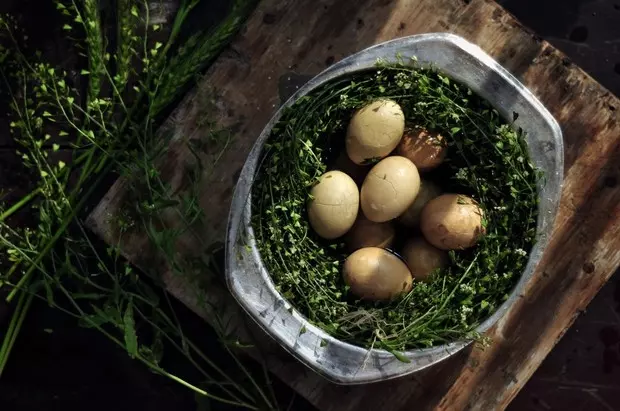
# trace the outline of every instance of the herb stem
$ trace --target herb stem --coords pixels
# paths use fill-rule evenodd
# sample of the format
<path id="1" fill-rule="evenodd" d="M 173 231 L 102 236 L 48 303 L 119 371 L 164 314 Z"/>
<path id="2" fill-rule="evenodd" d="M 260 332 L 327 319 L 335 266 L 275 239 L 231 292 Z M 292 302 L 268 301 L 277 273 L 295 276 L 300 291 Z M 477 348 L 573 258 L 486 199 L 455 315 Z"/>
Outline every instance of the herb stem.
<path id="1" fill-rule="evenodd" d="M 27 195 L 22 198 L 16 203 L 14 204 L 0 215 L 0 222 L 2 222 L 13 214 L 18 211 L 29 202 L 39 194 L 41 193 L 41 187 L 34 190 Z"/>
<path id="2" fill-rule="evenodd" d="M 65 218 L 61 225 L 40 252 L 26 271 L 16 286 L 7 297 L 7 302 L 11 302 L 24 284 L 29 281 L 32 274 L 36 269 L 41 269 L 40 264 L 44 257 L 46 257 L 52 248 L 65 232 L 78 212 L 89 199 L 90 195 L 98 188 L 98 183 L 105 177 L 105 173 L 100 173 L 95 180 L 89 187 L 77 204 Z"/>
<path id="3" fill-rule="evenodd" d="M 0 378 L 7 364 L 8 359 L 24 321 L 33 299 L 33 295 L 24 291 L 22 291 L 14 312 L 7 331 L 4 337 L 2 346 L 0 349 Z"/>

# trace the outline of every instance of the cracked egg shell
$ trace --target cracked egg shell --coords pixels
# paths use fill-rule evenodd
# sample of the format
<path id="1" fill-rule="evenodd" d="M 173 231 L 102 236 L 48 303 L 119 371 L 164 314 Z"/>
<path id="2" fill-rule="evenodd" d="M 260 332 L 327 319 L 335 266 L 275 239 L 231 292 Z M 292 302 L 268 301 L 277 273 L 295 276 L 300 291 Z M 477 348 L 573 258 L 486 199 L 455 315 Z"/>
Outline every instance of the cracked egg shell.
<path id="1" fill-rule="evenodd" d="M 480 237 L 485 233 L 482 222 L 484 217 L 483 211 L 473 199 L 467 196 L 458 194 L 443 194 L 427 203 L 421 213 L 420 228 L 427 241 L 436 247 L 445 250 L 461 250 L 474 246 Z"/>
<path id="2" fill-rule="evenodd" d="M 318 183 L 313 187 L 310 193 L 312 197 L 308 204 L 308 216 L 310 225 L 318 235 L 326 239 L 335 239 L 345 234 L 353 225 L 357 217 L 359 206 L 359 193 L 358 188 L 353 179 L 343 172 L 334 170 L 326 173 L 321 176 Z"/>
<path id="3" fill-rule="evenodd" d="M 385 222 L 396 218 L 408 209 L 418 194 L 420 186 L 420 178 L 416 166 L 407 158 L 399 156 L 392 156 L 386 158 L 375 165 L 370 171 L 362 184 L 360 200 L 363 213 L 370 220 L 376 222 Z"/>
<path id="4" fill-rule="evenodd" d="M 383 249 L 375 247 L 368 247 L 357 250 L 346 259 L 343 268 L 343 275 L 345 283 L 350 287 L 352 293 L 362 299 L 377 301 L 392 299 L 411 290 L 413 279 L 409 270 L 405 263 L 395 255 Z"/>
<path id="5" fill-rule="evenodd" d="M 371 161 L 384 158 L 394 150 L 403 136 L 405 121 L 402 109 L 396 102 L 386 99 L 381 99 L 372 102 L 355 112 L 348 126 L 346 140 L 346 151 L 350 159 L 356 164 L 367 164 Z"/>

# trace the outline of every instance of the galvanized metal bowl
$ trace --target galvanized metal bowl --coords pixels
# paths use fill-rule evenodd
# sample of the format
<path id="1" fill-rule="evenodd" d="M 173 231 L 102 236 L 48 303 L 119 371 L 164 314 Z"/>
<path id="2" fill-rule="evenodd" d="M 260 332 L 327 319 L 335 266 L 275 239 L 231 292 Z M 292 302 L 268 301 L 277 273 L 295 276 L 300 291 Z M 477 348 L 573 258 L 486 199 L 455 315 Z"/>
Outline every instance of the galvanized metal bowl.
<path id="1" fill-rule="evenodd" d="M 226 277 L 229 289 L 238 302 L 265 331 L 302 363 L 334 382 L 342 384 L 356 384 L 387 380 L 417 371 L 450 357 L 472 342 L 460 341 L 430 348 L 410 350 L 403 353 L 411 362 L 407 363 L 397 359 L 387 351 L 376 349 L 370 350 L 337 340 L 310 323 L 292 307 L 276 290 L 269 274 L 263 264 L 255 243 L 250 220 L 252 183 L 258 168 L 261 151 L 275 124 L 279 121 L 283 110 L 314 89 L 335 78 L 374 67 L 378 59 L 396 62 L 396 56 L 416 56 L 421 66 L 432 66 L 452 78 L 466 85 L 493 105 L 504 118 L 511 119 L 513 112 L 520 113 L 515 125 L 524 129 L 531 159 L 535 166 L 543 171 L 545 176 L 538 189 L 540 199 L 537 226 L 537 241 L 532 250 L 526 268 L 508 300 L 492 315 L 477 328 L 483 333 L 499 320 L 514 302 L 531 276 L 548 241 L 559 201 L 563 176 L 563 143 L 561 131 L 556 121 L 535 96 L 507 71 L 478 47 L 455 35 L 442 33 L 433 33 L 400 38 L 371 47 L 347 58 L 332 66 L 311 80 L 287 101 L 266 126 L 256 142 L 243 168 L 234 193 L 229 219 L 226 247 Z"/>

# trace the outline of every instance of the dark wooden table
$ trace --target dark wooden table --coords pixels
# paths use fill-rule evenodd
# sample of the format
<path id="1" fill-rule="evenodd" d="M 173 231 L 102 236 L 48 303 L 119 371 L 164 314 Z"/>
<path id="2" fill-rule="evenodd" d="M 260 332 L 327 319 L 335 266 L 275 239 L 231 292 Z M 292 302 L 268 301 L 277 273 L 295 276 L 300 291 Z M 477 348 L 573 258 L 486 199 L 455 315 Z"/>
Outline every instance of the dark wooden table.
<path id="1" fill-rule="evenodd" d="M 492 410 L 505 408 L 570 325 L 620 264 L 620 191 L 617 186 L 620 175 L 620 101 L 572 63 L 567 57 L 525 27 L 491 0 L 264 0 L 229 49 L 224 52 L 195 90 L 175 112 L 167 126 L 178 136 L 201 136 L 200 120 L 207 100 L 220 125 L 233 131 L 234 142 L 221 158 L 219 166 L 205 173 L 201 205 L 207 214 L 205 226 L 194 228 L 201 236 L 184 238 L 178 245 L 179 253 L 190 258 L 223 241 L 230 198 L 238 173 L 251 146 L 274 111 L 295 88 L 333 62 L 376 43 L 404 35 L 436 31 L 454 32 L 479 45 L 530 88 L 560 122 L 565 140 L 565 185 L 552 239 L 534 275 L 520 299 L 488 334 L 493 342 L 486 350 L 471 349 L 429 370 L 391 382 L 355 387 L 336 386 L 307 370 L 245 322 L 245 318 L 228 293 L 214 282 L 205 295 L 190 282 L 171 275 L 165 266 L 151 267 L 147 261 L 152 252 L 145 233 L 134 232 L 122 239 L 123 254 L 143 269 L 156 270 L 166 281 L 169 291 L 208 321 L 210 312 L 200 301 L 206 299 L 232 321 L 228 331 L 257 344 L 270 370 L 322 410 L 358 410 L 461 409 Z M 114 222 L 126 196 L 126 182 L 121 179 L 116 183 L 90 217 L 90 226 L 109 243 L 117 244 L 118 234 Z M 193 158 L 179 137 L 171 145 L 161 171 L 175 189 L 183 190 L 183 169 Z M 203 159 L 212 161 L 213 154 L 205 153 Z"/>

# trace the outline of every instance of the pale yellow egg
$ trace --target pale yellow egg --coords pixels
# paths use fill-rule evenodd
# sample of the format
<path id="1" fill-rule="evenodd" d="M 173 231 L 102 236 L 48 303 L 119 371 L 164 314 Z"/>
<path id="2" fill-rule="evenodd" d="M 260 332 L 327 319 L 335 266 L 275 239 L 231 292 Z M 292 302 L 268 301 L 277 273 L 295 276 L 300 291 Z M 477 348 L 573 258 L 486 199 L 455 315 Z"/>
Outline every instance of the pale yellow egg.
<path id="1" fill-rule="evenodd" d="M 484 216 L 483 211 L 477 203 L 468 196 L 457 194 L 444 194 L 426 203 L 422 211 L 420 222 L 420 228 L 427 241 L 436 247 L 445 250 L 464 249 L 474 246 L 484 233 L 483 220 Z"/>
<path id="2" fill-rule="evenodd" d="M 390 156 L 381 161 L 372 168 L 366 177 L 362 185 L 360 199 L 363 212 L 368 219 L 375 222 L 384 222 L 396 218 L 408 209 L 414 201 L 420 188 L 420 179 L 417 169 L 413 163 L 404 157 L 396 156 Z"/>
<path id="3" fill-rule="evenodd" d="M 441 250 L 428 243 L 424 238 L 415 238 L 408 241 L 404 246 L 401 254 L 411 272 L 414 279 L 422 281 L 427 281 L 432 273 L 438 269 L 445 268 L 448 263 L 448 255 L 447 251 Z"/>
<path id="4" fill-rule="evenodd" d="M 350 159 L 357 164 L 367 164 L 385 157 L 394 150 L 403 136 L 405 121 L 402 109 L 396 102 L 385 99 L 380 99 L 372 102 L 355 112 L 348 126 L 346 138 L 346 151 Z"/>
<path id="5" fill-rule="evenodd" d="M 360 249 L 350 255 L 346 260 L 343 267 L 343 274 L 345 282 L 350 288 L 352 293 L 360 298 L 370 300 L 389 300 L 411 290 L 413 280 L 410 272 L 405 263 L 395 255 L 381 248 L 369 247 Z"/>
<path id="6" fill-rule="evenodd" d="M 333 170 L 326 173 L 321 176 L 318 183 L 313 187 L 310 193 L 312 197 L 308 204 L 308 216 L 310 225 L 318 235 L 326 239 L 335 239 L 345 234 L 353 225 L 357 217 L 359 206 L 359 191 L 357 186 L 353 180 L 346 174 L 340 171 Z"/>

